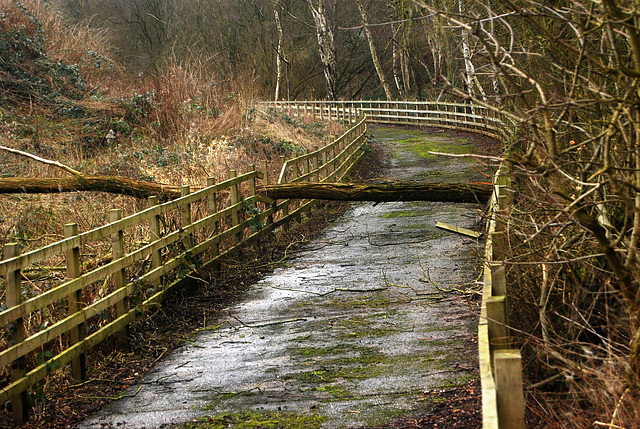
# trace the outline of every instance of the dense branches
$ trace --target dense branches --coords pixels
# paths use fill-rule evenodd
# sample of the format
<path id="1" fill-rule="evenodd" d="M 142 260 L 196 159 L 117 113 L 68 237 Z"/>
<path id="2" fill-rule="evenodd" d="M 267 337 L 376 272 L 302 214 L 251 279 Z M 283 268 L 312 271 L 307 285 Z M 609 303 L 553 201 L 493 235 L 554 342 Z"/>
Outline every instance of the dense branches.
<path id="1" fill-rule="evenodd" d="M 556 380 L 556 386 L 581 395 L 582 404 L 574 403 L 595 413 L 576 413 L 568 425 L 594 424 L 593 414 L 617 426 L 640 427 L 640 419 L 629 405 L 639 393 L 640 367 L 640 264 L 637 256 L 640 233 L 640 144 L 639 109 L 640 47 L 637 3 L 605 1 L 598 3 L 586 1 L 535 2 L 513 0 L 487 3 L 483 9 L 452 14 L 420 1 L 424 9 L 445 18 L 453 28 L 474 36 L 472 53 L 479 92 L 451 83 L 451 92 L 500 112 L 510 124 L 509 156 L 519 192 L 508 223 L 512 247 L 512 276 L 530 279 L 525 284 L 518 282 L 519 305 L 522 326 L 540 326 L 541 343 L 532 356 L 540 356 L 549 371 L 541 376 Z M 606 390 L 608 395 L 591 394 Z"/>

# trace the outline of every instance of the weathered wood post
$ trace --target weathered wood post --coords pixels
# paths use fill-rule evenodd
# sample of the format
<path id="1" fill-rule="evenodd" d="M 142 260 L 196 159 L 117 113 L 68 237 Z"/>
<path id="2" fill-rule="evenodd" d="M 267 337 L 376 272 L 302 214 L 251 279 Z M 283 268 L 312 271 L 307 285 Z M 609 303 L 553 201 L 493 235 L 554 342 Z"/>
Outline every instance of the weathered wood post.
<path id="1" fill-rule="evenodd" d="M 263 184 L 268 185 L 270 184 L 270 179 L 268 169 L 268 165 L 266 160 L 261 160 L 261 169 L 263 176 L 262 180 Z M 274 221 L 273 214 L 267 215 L 266 224 L 268 226 L 272 225 Z M 276 206 L 278 202 L 274 201 L 271 206 L 274 210 Z M 315 116 L 315 107 L 316 106 L 312 105 L 314 112 L 314 118 Z"/>
<path id="2" fill-rule="evenodd" d="M 22 287 L 20 268 L 6 272 L 6 295 L 5 300 L 6 308 L 9 309 L 22 303 Z M 13 418 L 15 425 L 21 425 L 28 420 L 30 407 L 28 397 L 28 393 L 26 390 L 12 398 Z M 20 357 L 12 363 L 10 373 L 12 383 L 24 377 L 26 373 L 26 362 L 24 357 Z M 13 329 L 10 331 L 12 343 L 17 344 L 23 341 L 26 336 L 23 318 L 19 318 L 13 322 Z M 10 259 L 19 256 L 20 252 L 20 246 L 16 243 L 11 243 L 4 246 L 4 259 Z"/>
<path id="3" fill-rule="evenodd" d="M 112 234 L 111 239 L 113 262 L 123 257 L 125 253 L 124 248 L 124 238 L 122 229 L 120 229 Z M 118 290 L 126 286 L 126 272 L 124 267 L 114 273 L 114 281 L 115 289 Z M 116 318 L 118 318 L 126 314 L 129 309 L 129 300 L 127 296 L 115 304 Z M 118 345 L 121 347 L 126 347 L 128 346 L 127 342 L 128 326 L 116 334 Z M 111 223 L 119 221 L 121 218 L 121 209 L 111 209 L 109 215 L 110 221 Z"/>
<path id="4" fill-rule="evenodd" d="M 237 183 L 230 186 L 230 193 L 231 205 L 233 206 L 237 205 L 240 201 L 240 197 L 238 184 Z M 240 211 L 238 207 L 234 207 L 232 210 L 231 221 L 230 227 L 232 228 L 240 224 Z M 237 170 L 229 170 L 229 179 L 233 179 L 237 177 Z M 235 234 L 238 242 L 241 242 L 244 236 L 243 231 L 241 231 Z"/>
<path id="5" fill-rule="evenodd" d="M 318 146 L 314 146 L 312 152 L 313 150 L 314 155 L 311 160 L 311 167 L 312 171 L 316 171 L 311 181 L 319 182 L 320 180 L 320 174 L 318 170 L 319 168 L 319 159 L 318 150 L 319 150 Z"/>
<path id="6" fill-rule="evenodd" d="M 328 156 L 327 155 L 327 150 L 323 148 L 321 157 L 322 161 L 322 165 L 324 169 L 324 174 L 321 176 L 319 176 L 319 180 L 321 180 L 327 177 L 330 173 L 327 163 Z"/>
<path id="7" fill-rule="evenodd" d="M 217 193 L 214 192 L 208 196 L 207 201 L 207 207 L 209 215 L 213 215 L 218 212 L 218 208 Z M 220 239 L 217 237 L 211 248 L 212 256 L 215 257 L 219 256 L 220 252 Z M 220 233 L 220 220 L 215 220 L 213 226 L 210 237 L 216 235 Z M 207 187 L 215 186 L 216 182 L 215 177 L 207 177 Z M 213 271 L 219 271 L 220 265 L 217 261 L 213 265 Z"/>
<path id="8" fill-rule="evenodd" d="M 302 162 L 302 171 L 303 175 L 305 175 L 309 174 L 310 170 L 310 158 L 306 157 Z M 304 155 L 308 155 L 309 154 L 309 150 L 305 148 L 304 151 Z M 310 181 L 310 180 L 307 176 L 306 181 Z"/>
<path id="9" fill-rule="evenodd" d="M 161 215 L 157 214 L 152 216 L 149 220 L 150 224 L 151 236 L 151 240 L 154 241 L 159 240 L 161 236 Z M 157 249 L 151 253 L 152 269 L 156 269 L 162 265 L 162 256 L 161 249 Z M 148 198 L 148 208 L 154 207 L 159 205 L 159 200 L 157 196 L 152 196 Z M 161 289 L 162 283 L 162 275 L 153 284 L 155 292 Z"/>
<path id="10" fill-rule="evenodd" d="M 284 219 L 283 225 L 283 229 L 285 232 L 289 231 L 289 204 L 288 200 L 285 200 L 282 210 L 282 215 Z M 282 177 L 282 183 L 287 183 L 287 173 L 285 169 L 286 161 L 286 155 L 281 155 L 282 170 L 284 173 Z"/>
<path id="11" fill-rule="evenodd" d="M 66 251 L 67 278 L 77 278 L 81 276 L 81 269 L 79 251 L 79 247 L 74 247 Z M 86 356 L 82 354 L 71 361 L 72 373 L 73 380 L 80 381 L 86 379 Z M 70 315 L 82 310 L 82 295 L 80 289 L 68 295 L 67 299 L 69 316 Z M 80 324 L 69 331 L 70 335 L 69 342 L 70 346 L 80 341 L 84 338 L 85 327 L 84 324 Z M 73 223 L 64 225 L 64 234 L 67 239 L 78 235 L 77 224 Z"/>
<path id="12" fill-rule="evenodd" d="M 507 289 L 505 267 L 504 263 L 499 261 L 492 261 L 488 262 L 491 274 L 492 290 L 492 296 L 507 296 Z"/>
<path id="13" fill-rule="evenodd" d="M 187 203 L 182 205 L 181 210 L 181 217 L 182 229 L 186 229 L 192 222 L 191 204 Z M 186 234 L 183 242 L 186 250 L 191 249 L 194 244 L 194 237 L 190 234 Z M 190 193 L 190 185 L 181 185 L 181 197 L 187 197 Z"/>
<path id="14" fill-rule="evenodd" d="M 524 412 L 525 407 L 523 389 L 521 355 L 520 350 L 499 350 L 494 352 L 494 368 L 496 389 L 499 429 L 525 429 Z"/>
<path id="15" fill-rule="evenodd" d="M 506 312 L 506 297 L 504 296 L 491 296 L 486 299 L 486 309 L 487 321 L 489 332 L 489 336 L 492 350 L 505 349 L 509 348 L 509 343 L 510 343 L 507 325 L 508 324 Z"/>
<path id="16" fill-rule="evenodd" d="M 255 197 L 256 193 L 256 180 L 255 176 L 248 180 L 248 198 Z M 250 206 L 252 209 L 250 214 L 249 212 L 250 217 L 259 220 L 257 208 L 257 204 L 254 199 Z M 248 167 L 248 172 L 256 172 L 255 164 L 250 164 Z M 258 235 L 255 242 L 256 248 L 260 248 L 260 239 Z M 258 225 L 258 221 L 253 225 L 255 225 L 255 232 L 259 232 Z"/>

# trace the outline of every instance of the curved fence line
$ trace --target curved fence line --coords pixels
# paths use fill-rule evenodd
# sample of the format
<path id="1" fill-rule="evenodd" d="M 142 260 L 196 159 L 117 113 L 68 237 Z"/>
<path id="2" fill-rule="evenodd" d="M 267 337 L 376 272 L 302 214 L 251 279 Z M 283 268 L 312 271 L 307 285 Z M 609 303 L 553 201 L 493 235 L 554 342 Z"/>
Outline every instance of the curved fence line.
<path id="1" fill-rule="evenodd" d="M 486 108 L 469 104 L 420 101 L 412 102 L 404 101 L 272 101 L 261 103 L 285 111 L 292 117 L 311 116 L 314 120 L 335 119 L 343 119 L 350 120 L 357 110 L 367 115 L 367 120 L 372 123 L 452 129 L 485 135 L 499 139 L 504 137 L 504 125 L 495 112 Z"/>
<path id="2" fill-rule="evenodd" d="M 234 170 L 229 171 L 229 179 L 217 184 L 210 177 L 205 188 L 191 193 L 189 186 L 183 186 L 181 198 L 161 204 L 155 196 L 149 199 L 149 208 L 122 219 L 118 209 L 110 211 L 110 223 L 80 234 L 75 224 L 65 224 L 65 239 L 41 248 L 21 254 L 19 244 L 6 244 L 0 268 L 5 294 L 0 311 L 0 338 L 6 339 L 0 351 L 0 365 L 8 376 L 0 389 L 0 405 L 11 400 L 15 424 L 20 424 L 27 420 L 30 405 L 29 390 L 55 371 L 70 365 L 73 378 L 78 381 L 86 380 L 86 351 L 115 335 L 119 345 L 126 345 L 126 330 L 130 323 L 154 310 L 168 292 L 184 285 L 186 280 L 197 271 L 216 267 L 221 258 L 246 245 L 259 246 L 264 235 L 279 227 L 287 230 L 292 219 L 300 219 L 303 210 L 309 210 L 315 201 L 299 202 L 295 200 L 276 201 L 256 194 L 257 179 L 268 185 L 267 164 L 263 160 L 260 172 L 252 165 L 247 173 L 240 175 Z M 348 174 L 364 153 L 366 119 L 354 116 L 348 120 L 352 125 L 343 135 L 325 147 L 289 160 L 283 158 L 280 182 L 305 180 L 338 181 Z M 24 296 L 24 271 L 45 265 L 66 267 L 66 274 L 59 280 L 46 280 L 37 296 Z M 83 268 L 82 260 L 97 245 L 106 242 L 112 246 L 109 260 L 95 268 Z M 145 237 L 141 240 L 131 238 L 134 234 Z M 87 303 L 87 296 L 97 297 Z"/>

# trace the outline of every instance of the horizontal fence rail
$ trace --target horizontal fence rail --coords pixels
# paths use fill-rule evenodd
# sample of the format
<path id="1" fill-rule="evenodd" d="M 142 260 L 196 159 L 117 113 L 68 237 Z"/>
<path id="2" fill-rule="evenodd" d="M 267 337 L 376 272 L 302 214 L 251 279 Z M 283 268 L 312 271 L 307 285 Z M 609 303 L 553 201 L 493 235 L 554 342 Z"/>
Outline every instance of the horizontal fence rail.
<path id="1" fill-rule="evenodd" d="M 503 137 L 504 124 L 495 112 L 484 107 L 470 104 L 421 101 L 326 101 L 270 101 L 267 105 L 287 112 L 290 117 L 310 116 L 316 119 L 350 120 L 356 111 L 366 114 L 368 122 L 372 123 L 426 127 L 444 128 L 481 134 L 496 138 Z"/>
<path id="2" fill-rule="evenodd" d="M 217 183 L 211 178 L 204 189 L 192 192 L 188 186 L 182 186 L 182 198 L 160 204 L 156 197 L 149 198 L 148 208 L 123 219 L 119 210 L 111 210 L 109 224 L 79 234 L 75 224 L 65 224 L 65 239 L 36 250 L 21 253 L 18 244 L 6 245 L 0 267 L 0 274 L 4 280 L 5 294 L 0 313 L 0 328 L 6 341 L 0 351 L 0 366 L 6 369 L 7 377 L 0 386 L 0 404 L 12 402 L 15 423 L 26 421 L 29 407 L 28 391 L 50 374 L 70 364 L 72 377 L 79 381 L 86 379 L 86 352 L 112 336 L 120 344 L 126 344 L 126 329 L 136 318 L 146 315 L 157 306 L 168 292 L 185 282 L 195 271 L 215 267 L 221 258 L 239 247 L 258 243 L 261 237 L 279 227 L 288 228 L 292 219 L 299 219 L 303 211 L 310 209 L 314 201 L 299 202 L 294 200 L 276 201 L 256 194 L 256 180 L 268 184 L 266 161 L 262 161 L 261 172 L 250 166 L 247 173 L 239 175 L 232 169 L 227 180 Z M 364 153 L 366 119 L 353 113 L 348 119 L 351 128 L 329 145 L 292 159 L 283 159 L 279 182 L 312 181 L 339 181 L 347 175 Z M 66 275 L 56 284 L 50 284 L 35 296 L 24 296 L 23 284 L 25 271 L 49 263 L 66 266 Z M 110 242 L 111 256 L 108 262 L 93 268 L 83 268 L 82 260 L 95 243 Z M 35 319 L 37 327 L 27 330 L 27 320 L 32 326 Z M 90 294 L 97 297 L 88 304 L 86 298 Z M 64 315 L 56 320 L 52 320 L 53 313 Z M 136 244 L 133 235 L 143 238 Z"/>

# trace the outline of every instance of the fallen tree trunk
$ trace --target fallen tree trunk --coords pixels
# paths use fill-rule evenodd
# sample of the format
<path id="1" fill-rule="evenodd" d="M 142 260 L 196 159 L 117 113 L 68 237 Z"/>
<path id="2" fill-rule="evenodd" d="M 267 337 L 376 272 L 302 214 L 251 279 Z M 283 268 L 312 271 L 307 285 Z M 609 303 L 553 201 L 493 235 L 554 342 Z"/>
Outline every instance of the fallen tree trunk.
<path id="1" fill-rule="evenodd" d="M 52 193 L 78 191 L 99 191 L 126 195 L 141 198 L 146 198 L 150 196 L 157 196 L 162 199 L 173 199 L 181 196 L 179 187 L 165 185 L 134 179 L 112 176 L 76 176 L 72 177 L 50 178 L 0 178 L 0 193 Z"/>
<path id="2" fill-rule="evenodd" d="M 492 186 L 488 184 L 464 184 L 430 183 L 426 184 L 398 182 L 381 184 L 318 183 L 292 183 L 273 185 L 265 185 L 257 187 L 258 193 L 273 199 L 316 199 L 346 201 L 370 201 L 379 202 L 412 201 L 461 202 L 486 202 L 490 197 L 492 190 Z"/>
<path id="3" fill-rule="evenodd" d="M 483 184 L 461 184 L 433 183 L 425 184 L 401 182 L 392 182 L 381 184 L 317 183 L 294 183 L 257 186 L 258 193 L 272 199 L 316 199 L 346 201 L 372 201 L 377 202 L 410 201 L 464 202 L 486 202 L 490 196 L 492 189 L 491 185 Z M 146 198 L 150 196 L 157 196 L 162 199 L 171 199 L 180 197 L 181 193 L 179 187 L 114 176 L 77 176 L 58 178 L 0 178 L 0 193 L 53 193 L 79 191 L 99 191 L 127 195 L 139 198 Z"/>

